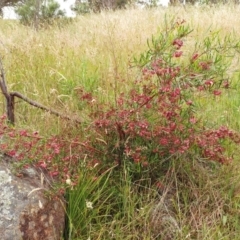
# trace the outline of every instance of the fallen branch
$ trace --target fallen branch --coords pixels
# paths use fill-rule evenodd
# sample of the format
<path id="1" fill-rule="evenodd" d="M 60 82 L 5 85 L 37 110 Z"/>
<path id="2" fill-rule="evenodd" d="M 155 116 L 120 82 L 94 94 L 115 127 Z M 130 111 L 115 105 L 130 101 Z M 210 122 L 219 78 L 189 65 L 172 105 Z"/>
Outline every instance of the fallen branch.
<path id="1" fill-rule="evenodd" d="M 64 115 L 63 114 L 58 112 L 43 105 L 37 102 L 30 99 L 18 92 L 11 92 L 9 93 L 12 98 L 17 97 L 21 99 L 31 105 L 38 108 L 46 111 L 50 113 L 63 119 L 69 120 L 79 123 L 81 123 L 82 122 L 78 119 L 72 119 L 71 117 Z"/>
<path id="2" fill-rule="evenodd" d="M 72 119 L 72 118 L 49 108 L 37 102 L 30 99 L 18 92 L 8 92 L 7 86 L 6 83 L 4 70 L 2 62 L 0 57 L 0 87 L 3 94 L 6 100 L 6 104 L 7 118 L 10 123 L 13 124 L 15 123 L 14 106 L 14 97 L 17 97 L 21 99 L 31 105 L 35 107 L 46 111 L 50 113 L 63 119 L 69 120 L 73 121 L 77 123 L 81 123 L 82 122 L 78 119 Z"/>

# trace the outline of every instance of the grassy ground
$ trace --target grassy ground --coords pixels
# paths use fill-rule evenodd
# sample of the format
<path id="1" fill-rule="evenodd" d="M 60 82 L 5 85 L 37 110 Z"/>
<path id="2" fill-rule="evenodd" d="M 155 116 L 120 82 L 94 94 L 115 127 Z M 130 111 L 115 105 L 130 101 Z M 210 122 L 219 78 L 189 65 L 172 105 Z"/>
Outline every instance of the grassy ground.
<path id="1" fill-rule="evenodd" d="M 185 20 L 194 31 L 185 46 L 186 52 L 192 53 L 196 42 L 200 41 L 211 32 L 220 30 L 220 35 L 235 34 L 236 39 L 240 39 L 240 22 L 239 17 L 240 7 L 236 6 L 215 7 L 211 8 L 206 6 L 201 8 L 194 7 L 178 7 L 143 10 L 130 9 L 123 11 L 110 12 L 79 17 L 70 24 L 62 27 L 53 27 L 37 32 L 30 28 L 20 25 L 13 21 L 0 21 L 0 51 L 5 69 L 9 90 L 18 91 L 32 99 L 69 116 L 84 118 L 87 109 L 82 109 L 77 93 L 79 89 L 83 88 L 94 93 L 101 101 L 106 103 L 114 101 L 117 94 L 128 90 L 133 85 L 138 73 L 136 69 L 130 67 L 134 56 L 139 56 L 147 47 L 147 39 L 163 28 L 165 17 Z M 233 164 L 226 166 L 203 164 L 186 158 L 180 159 L 182 163 L 171 166 L 174 170 L 163 179 L 164 187 L 161 191 L 152 185 L 150 179 L 143 179 L 137 182 L 131 182 L 127 169 L 116 175 L 115 170 L 110 170 L 96 181 L 90 181 L 96 173 L 83 171 L 76 190 L 68 192 L 69 208 L 66 214 L 69 216 L 65 239 L 81 240 L 86 239 L 209 239 L 239 239 L 240 229 L 239 225 L 240 217 L 239 152 L 235 149 L 235 159 Z M 217 101 L 213 98 L 202 99 L 200 103 L 201 115 L 210 126 L 225 124 L 239 132 L 239 79 L 236 72 L 233 78 L 233 89 L 226 93 Z M 41 134 L 46 136 L 60 132 L 69 124 L 45 112 L 34 108 L 19 100 L 16 105 L 17 122 L 16 127 L 40 130 Z M 4 111 L 4 98 L 1 102 L 3 114 Z M 235 68 L 240 66 L 236 58 Z"/>
<path id="2" fill-rule="evenodd" d="M 179 8 L 140 10 L 131 10 L 80 17 L 71 24 L 60 29 L 53 27 L 37 33 L 32 29 L 19 25 L 15 22 L 9 21 L 1 21 L 1 42 L 0 46 L 10 90 L 18 91 L 33 99 L 41 102 L 47 106 L 60 110 L 65 113 L 72 114 L 76 109 L 78 99 L 74 98 L 74 91 L 81 86 L 102 96 L 104 101 L 113 101 L 115 93 L 126 90 L 136 77 L 136 73 L 129 66 L 134 56 L 138 56 L 142 51 L 147 49 L 147 39 L 158 31 L 164 23 L 165 15 L 187 21 L 194 30 L 190 40 L 185 44 L 190 53 L 194 47 L 195 42 L 200 41 L 211 31 L 221 30 L 224 34 L 233 33 L 237 35 L 239 31 L 238 17 L 238 8 L 228 7 L 210 8 L 206 7 L 202 8 Z M 41 126 L 41 120 L 47 117 L 51 126 L 52 117 L 45 113 L 37 112 L 20 102 L 16 110 L 21 123 L 26 122 L 28 126 L 32 121 L 35 128 L 37 121 Z"/>

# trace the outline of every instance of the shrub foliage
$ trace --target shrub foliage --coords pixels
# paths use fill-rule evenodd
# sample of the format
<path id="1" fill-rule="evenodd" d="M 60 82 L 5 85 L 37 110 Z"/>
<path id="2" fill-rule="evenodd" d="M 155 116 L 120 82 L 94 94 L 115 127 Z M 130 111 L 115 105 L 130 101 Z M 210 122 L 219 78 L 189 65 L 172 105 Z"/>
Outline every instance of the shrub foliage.
<path id="1" fill-rule="evenodd" d="M 32 25 L 39 29 L 39 24 L 49 24 L 53 22 L 53 20 L 64 16 L 65 15 L 64 11 L 60 10 L 60 4 L 53 0 L 48 0 L 43 2 L 42 0 L 26 0 L 28 1 L 21 2 L 17 5 L 16 9 L 16 13 L 18 14 L 20 18 L 20 22 L 25 25 Z"/>
<path id="2" fill-rule="evenodd" d="M 224 164 L 229 163 L 232 159 L 223 147 L 231 141 L 239 145 L 239 134 L 223 126 L 213 129 L 209 127 L 198 115 L 197 102 L 204 98 L 219 98 L 224 91 L 230 87 L 230 78 L 226 72 L 231 63 L 232 52 L 239 49 L 239 44 L 234 42 L 229 36 L 224 39 L 219 39 L 218 34 L 214 32 L 200 44 L 196 44 L 193 52 L 188 53 L 184 44 L 192 31 L 184 21 L 172 21 L 166 24 L 165 29 L 159 32 L 157 36 L 148 41 L 149 50 L 134 60 L 133 65 L 140 68 L 141 73 L 135 82 L 134 87 L 127 92 L 119 93 L 114 103 L 106 105 L 100 102 L 93 94 L 82 89 L 77 92 L 83 109 L 90 109 L 87 120 L 78 125 L 77 131 L 70 131 L 45 139 L 37 133 L 30 133 L 25 130 L 19 130 L 9 127 L 5 122 L 5 117 L 3 117 L 0 125 L 2 140 L 0 147 L 2 151 L 18 160 L 19 165 L 27 167 L 30 163 L 47 170 L 54 177 L 58 177 L 65 186 L 74 186 L 78 181 L 80 167 L 93 168 L 99 166 L 104 171 L 115 166 L 115 169 L 121 170 L 122 166 L 127 167 L 132 178 L 136 180 L 146 176 L 154 182 L 168 171 L 172 161 L 177 161 L 181 158 L 191 159 L 202 158 Z"/>

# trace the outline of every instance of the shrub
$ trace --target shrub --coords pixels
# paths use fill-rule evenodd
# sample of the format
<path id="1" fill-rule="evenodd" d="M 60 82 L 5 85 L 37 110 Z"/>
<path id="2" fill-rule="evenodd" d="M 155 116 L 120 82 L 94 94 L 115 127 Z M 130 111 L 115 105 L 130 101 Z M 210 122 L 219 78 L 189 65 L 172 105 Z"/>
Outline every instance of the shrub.
<path id="1" fill-rule="evenodd" d="M 23 3 L 19 3 L 19 4 L 16 8 L 16 12 L 19 16 L 20 18 L 20 22 L 25 25 L 34 25 L 37 29 L 39 26 L 37 25 L 41 24 L 42 25 L 48 23 L 46 24 L 50 24 L 54 21 L 53 20 L 64 16 L 65 15 L 64 11 L 63 11 L 59 9 L 60 7 L 59 3 L 55 2 L 54 0 L 50 0 L 44 1 L 44 3 L 40 0 L 28 0 Z"/>
<path id="2" fill-rule="evenodd" d="M 183 21 L 171 21 L 166 24 L 166 28 L 148 42 L 149 50 L 142 54 L 139 59 L 135 58 L 134 65 L 140 67 L 141 75 L 135 82 L 135 86 L 126 93 L 120 93 L 114 104 L 102 105 L 91 93 L 78 88 L 78 95 L 83 107 L 89 109 L 88 121 L 82 122 L 76 131 L 65 132 L 61 135 L 45 139 L 24 130 L 12 129 L 5 125 L 3 117 L 0 127 L 4 141 L 0 146 L 3 151 L 18 159 L 20 163 L 25 164 L 24 160 L 32 161 L 36 166 L 47 169 L 51 175 L 59 178 L 66 188 L 70 180 L 72 187 L 78 182 L 78 175 L 79 167 L 94 168 L 100 166 L 104 171 L 115 166 L 118 170 L 127 169 L 133 180 L 148 178 L 155 182 L 170 170 L 172 161 L 179 161 L 183 158 L 190 159 L 202 158 L 224 164 L 228 163 L 232 160 L 224 147 L 230 141 L 239 144 L 239 134 L 224 126 L 214 129 L 210 128 L 198 117 L 196 103 L 203 97 L 210 97 L 217 98 L 229 87 L 230 79 L 226 71 L 230 65 L 234 50 L 239 49 L 239 44 L 234 42 L 230 36 L 222 40 L 218 37 L 218 33 L 214 33 L 205 39 L 202 44 L 196 44 L 193 53 L 185 54 L 184 42 L 192 31 Z"/>
<path id="3" fill-rule="evenodd" d="M 81 15 L 85 14 L 90 13 L 90 6 L 88 1 L 84 2 L 78 1 L 76 1 L 73 8 L 71 9 L 74 11 L 78 14 Z"/>

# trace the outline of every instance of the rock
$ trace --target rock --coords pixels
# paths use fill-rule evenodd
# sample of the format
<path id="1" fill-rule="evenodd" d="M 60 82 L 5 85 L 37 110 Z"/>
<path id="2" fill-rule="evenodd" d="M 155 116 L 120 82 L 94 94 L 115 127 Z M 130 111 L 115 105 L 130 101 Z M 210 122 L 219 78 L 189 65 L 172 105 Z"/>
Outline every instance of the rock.
<path id="1" fill-rule="evenodd" d="M 63 235 L 65 218 L 64 202 L 61 197 L 52 199 L 46 197 L 45 193 L 50 189 L 51 179 L 39 169 L 34 168 L 30 168 L 23 170 L 20 177 L 14 175 L 12 165 L 14 159 L 4 156 L 0 157 L 0 228 L 1 240 L 61 240 Z"/>

